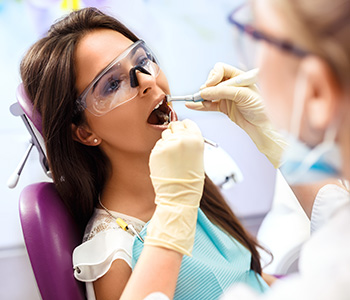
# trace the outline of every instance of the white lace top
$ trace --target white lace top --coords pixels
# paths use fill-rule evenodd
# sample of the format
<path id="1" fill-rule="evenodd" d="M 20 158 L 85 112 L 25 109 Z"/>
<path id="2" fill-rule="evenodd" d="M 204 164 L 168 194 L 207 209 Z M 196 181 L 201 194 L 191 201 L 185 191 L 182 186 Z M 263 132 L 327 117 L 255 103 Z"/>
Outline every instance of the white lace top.
<path id="1" fill-rule="evenodd" d="M 86 282 L 87 298 L 90 300 L 96 300 L 92 282 L 106 274 L 114 260 L 119 259 L 123 259 L 131 268 L 133 237 L 133 232 L 125 232 L 105 210 L 96 208 L 85 230 L 82 244 L 75 248 L 73 255 L 74 276 L 81 281 Z M 114 217 L 123 219 L 128 224 L 132 224 L 138 233 L 146 223 L 138 219 L 118 212 L 110 211 Z"/>

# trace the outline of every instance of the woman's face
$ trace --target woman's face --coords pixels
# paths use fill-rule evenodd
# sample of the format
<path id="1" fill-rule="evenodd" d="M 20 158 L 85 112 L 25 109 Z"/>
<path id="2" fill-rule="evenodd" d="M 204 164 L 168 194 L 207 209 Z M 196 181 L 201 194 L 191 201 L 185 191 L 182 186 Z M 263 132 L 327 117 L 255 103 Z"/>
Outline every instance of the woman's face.
<path id="1" fill-rule="evenodd" d="M 290 130 L 291 117 L 291 113 L 293 109 L 293 104 L 298 66 L 300 59 L 296 56 L 280 49 L 266 42 L 261 42 L 258 62 L 260 70 L 259 73 L 259 82 L 262 95 L 266 104 L 267 111 L 273 123 L 280 129 Z M 273 37 L 277 39 L 284 40 L 288 37 L 287 29 L 281 17 L 271 6 L 268 0 L 255 1 L 256 23 L 258 30 L 269 36 Z"/>
<path id="2" fill-rule="evenodd" d="M 96 135 L 101 142 L 101 146 L 107 154 L 119 152 L 136 153 L 149 153 L 157 141 L 161 136 L 162 131 L 166 129 L 167 125 L 156 125 L 154 119 L 150 116 L 155 107 L 164 99 L 165 95 L 170 93 L 167 80 L 161 69 L 157 77 L 156 77 L 136 71 L 138 81 L 139 85 L 136 97 L 129 101 L 113 109 L 104 115 L 100 116 L 96 116 L 87 110 L 84 111 L 89 129 Z M 82 38 L 77 46 L 76 53 L 76 71 L 77 77 L 76 86 L 80 95 L 84 90 L 105 67 L 119 55 L 125 51 L 133 42 L 118 32 L 107 29 L 99 29 L 87 34 Z M 172 112 L 172 120 L 176 120 L 176 115 Z"/>

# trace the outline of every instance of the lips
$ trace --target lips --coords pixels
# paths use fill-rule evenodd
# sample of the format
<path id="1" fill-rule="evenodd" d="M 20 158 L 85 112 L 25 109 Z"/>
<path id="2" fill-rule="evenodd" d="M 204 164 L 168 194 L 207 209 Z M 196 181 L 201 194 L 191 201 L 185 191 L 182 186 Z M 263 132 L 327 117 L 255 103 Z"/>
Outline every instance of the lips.
<path id="1" fill-rule="evenodd" d="M 168 125 L 171 120 L 171 115 L 173 114 L 172 110 L 168 105 L 166 101 L 165 96 L 154 108 L 147 120 L 148 123 L 152 125 L 164 126 Z"/>

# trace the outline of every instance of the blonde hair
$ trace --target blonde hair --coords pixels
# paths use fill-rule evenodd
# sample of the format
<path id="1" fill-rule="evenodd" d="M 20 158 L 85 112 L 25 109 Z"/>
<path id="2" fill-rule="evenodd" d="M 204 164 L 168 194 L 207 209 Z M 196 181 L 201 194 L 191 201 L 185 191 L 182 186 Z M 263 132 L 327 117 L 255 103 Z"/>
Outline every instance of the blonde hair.
<path id="1" fill-rule="evenodd" d="M 289 28 L 291 28 L 290 33 L 291 41 L 301 48 L 309 51 L 324 59 L 332 68 L 340 83 L 344 88 L 348 88 L 350 80 L 350 0 L 271 0 L 270 3 L 280 12 Z"/>

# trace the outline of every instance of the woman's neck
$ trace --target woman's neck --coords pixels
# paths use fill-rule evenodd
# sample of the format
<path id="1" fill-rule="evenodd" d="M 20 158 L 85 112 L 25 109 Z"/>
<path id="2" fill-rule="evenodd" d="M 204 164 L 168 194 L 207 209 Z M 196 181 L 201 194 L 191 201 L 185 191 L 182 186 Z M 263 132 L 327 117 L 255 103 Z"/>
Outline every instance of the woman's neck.
<path id="1" fill-rule="evenodd" d="M 149 155 L 145 154 L 132 154 L 128 153 L 124 154 L 120 153 L 118 156 L 111 159 L 112 171 L 110 176 L 106 183 L 101 196 L 101 200 L 106 207 L 110 210 L 117 211 L 140 219 L 147 222 L 153 214 L 155 207 L 154 198 L 155 200 L 155 195 L 152 183 L 150 177 L 150 173 L 148 163 Z"/>

